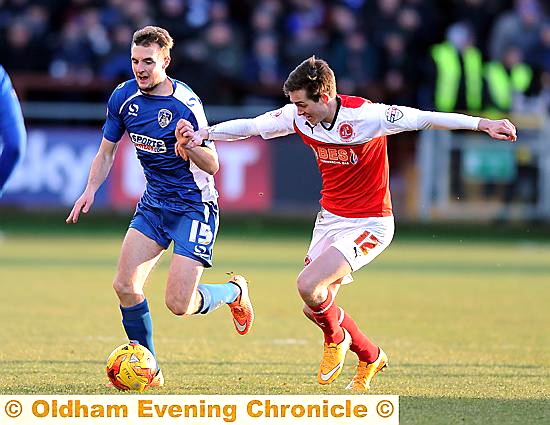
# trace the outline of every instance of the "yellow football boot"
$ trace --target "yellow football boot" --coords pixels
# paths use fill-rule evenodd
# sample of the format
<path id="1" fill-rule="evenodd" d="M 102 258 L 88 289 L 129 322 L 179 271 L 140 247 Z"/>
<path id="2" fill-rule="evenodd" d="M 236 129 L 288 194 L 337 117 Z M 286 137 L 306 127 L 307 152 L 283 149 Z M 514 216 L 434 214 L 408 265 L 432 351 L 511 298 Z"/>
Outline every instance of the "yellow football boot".
<path id="1" fill-rule="evenodd" d="M 347 390 L 362 391 L 370 390 L 371 381 L 376 374 L 388 366 L 388 358 L 385 352 L 381 348 L 377 359 L 372 363 L 370 363 L 359 361 L 355 375 L 350 383 L 346 387 Z"/>
<path id="2" fill-rule="evenodd" d="M 343 329 L 344 333 L 344 339 L 340 344 L 332 343 L 324 343 L 324 347 L 323 354 L 318 373 L 318 383 L 324 385 L 330 384 L 340 375 L 345 359 L 346 354 L 351 344 L 351 337 L 347 330 Z"/>

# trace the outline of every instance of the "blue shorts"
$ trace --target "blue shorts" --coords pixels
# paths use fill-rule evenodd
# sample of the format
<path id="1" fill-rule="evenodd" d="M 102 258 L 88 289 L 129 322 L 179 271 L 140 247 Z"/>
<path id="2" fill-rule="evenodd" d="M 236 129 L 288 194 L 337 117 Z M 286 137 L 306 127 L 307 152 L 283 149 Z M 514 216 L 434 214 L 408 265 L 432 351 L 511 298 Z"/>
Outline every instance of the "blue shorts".
<path id="1" fill-rule="evenodd" d="M 140 201 L 137 206 L 135 213 L 130 223 L 129 227 L 137 230 L 151 239 L 166 249 L 174 240 L 174 253 L 199 261 L 206 267 L 212 267 L 213 247 L 217 233 L 219 222 L 217 205 L 211 202 L 202 204 L 202 212 L 199 208 L 176 211 L 166 208 L 155 207 Z"/>

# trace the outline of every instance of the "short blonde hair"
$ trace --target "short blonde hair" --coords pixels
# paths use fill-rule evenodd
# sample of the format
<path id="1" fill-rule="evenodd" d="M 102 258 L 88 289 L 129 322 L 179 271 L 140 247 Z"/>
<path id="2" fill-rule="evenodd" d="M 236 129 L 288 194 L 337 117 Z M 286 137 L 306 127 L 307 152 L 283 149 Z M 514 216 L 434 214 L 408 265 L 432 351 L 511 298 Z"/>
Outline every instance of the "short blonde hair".
<path id="1" fill-rule="evenodd" d="M 173 40 L 168 31 L 163 28 L 155 26 L 147 26 L 134 32 L 132 42 L 134 45 L 147 47 L 153 43 L 157 43 L 167 56 L 169 54 L 170 50 L 174 45 Z"/>

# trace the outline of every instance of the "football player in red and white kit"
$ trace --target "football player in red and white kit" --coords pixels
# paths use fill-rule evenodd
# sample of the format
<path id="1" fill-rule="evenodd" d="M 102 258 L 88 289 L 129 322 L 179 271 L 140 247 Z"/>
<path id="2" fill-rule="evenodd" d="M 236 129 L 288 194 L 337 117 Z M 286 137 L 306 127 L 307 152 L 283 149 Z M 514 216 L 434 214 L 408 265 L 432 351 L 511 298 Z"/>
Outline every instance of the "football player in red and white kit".
<path id="1" fill-rule="evenodd" d="M 362 98 L 337 94 L 334 73 L 326 62 L 313 56 L 300 64 L 288 77 L 283 88 L 291 103 L 281 108 L 250 119 L 237 119 L 200 129 L 192 140 L 177 134 L 180 128 L 184 131 L 186 122 L 181 119 L 176 129 L 178 140 L 175 151 L 183 157 L 189 149 L 208 144 L 210 140 L 237 140 L 260 134 L 265 139 L 297 133 L 314 152 L 322 178 L 321 209 L 317 217 L 304 268 L 297 278 L 298 291 L 305 304 L 304 313 L 322 329 L 325 341 L 323 354 L 318 374 L 319 384 L 329 384 L 339 376 L 348 349 L 356 353 L 359 361 L 355 375 L 346 388 L 359 391 L 369 390 L 373 376 L 388 364 L 388 356 L 362 332 L 351 316 L 336 304 L 335 297 L 341 285 L 352 281 L 351 273 L 368 264 L 390 244 L 394 233 L 394 222 L 389 187 L 389 177 L 386 136 L 408 130 L 435 129 L 484 131 L 494 139 L 516 141 L 516 129 L 509 120 L 491 120 L 459 114 L 430 112 L 407 107 L 376 104 Z"/>

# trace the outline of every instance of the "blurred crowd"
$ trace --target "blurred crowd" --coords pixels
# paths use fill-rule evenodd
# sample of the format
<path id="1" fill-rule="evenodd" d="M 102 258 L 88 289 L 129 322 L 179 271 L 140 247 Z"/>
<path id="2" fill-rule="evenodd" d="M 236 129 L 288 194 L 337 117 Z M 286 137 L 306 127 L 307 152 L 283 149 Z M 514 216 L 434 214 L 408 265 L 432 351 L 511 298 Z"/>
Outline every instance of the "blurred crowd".
<path id="1" fill-rule="evenodd" d="M 0 61 L 11 75 L 32 75 L 35 83 L 43 77 L 44 85 L 71 80 L 83 86 L 99 81 L 106 82 L 103 97 L 108 96 L 114 84 L 132 77 L 129 49 L 133 31 L 148 24 L 158 25 L 168 29 L 175 41 L 169 75 L 188 83 L 207 104 L 278 104 L 284 100 L 281 87 L 289 71 L 311 54 L 326 59 L 336 72 L 339 92 L 364 96 L 374 100 L 440 110 L 483 109 L 487 106 L 503 110 L 548 108 L 550 93 L 550 16 L 547 0 L 340 0 L 150 0 L 0 0 Z M 438 104 L 438 89 L 453 90 L 453 104 Z M 87 93 L 82 93 L 80 100 L 86 100 Z"/>

